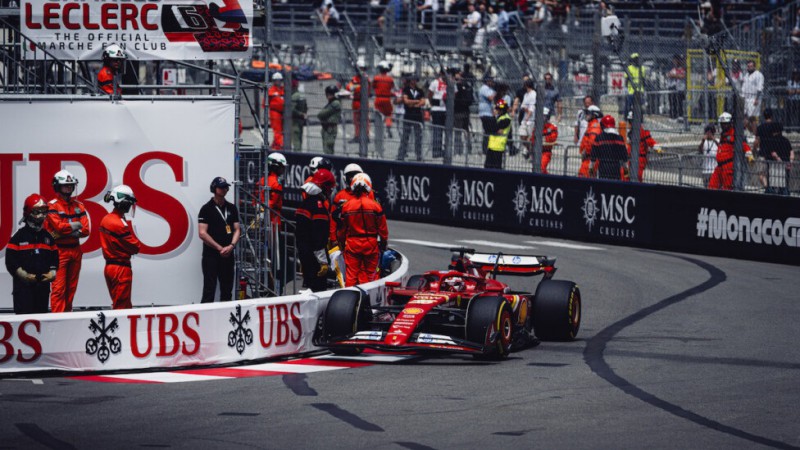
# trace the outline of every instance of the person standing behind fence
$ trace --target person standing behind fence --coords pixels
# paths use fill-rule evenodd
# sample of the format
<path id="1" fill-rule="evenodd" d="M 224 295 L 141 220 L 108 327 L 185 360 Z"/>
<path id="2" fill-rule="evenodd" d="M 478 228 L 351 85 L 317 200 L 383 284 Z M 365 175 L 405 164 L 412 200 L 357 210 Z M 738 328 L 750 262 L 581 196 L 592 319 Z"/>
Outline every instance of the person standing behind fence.
<path id="1" fill-rule="evenodd" d="M 410 133 L 413 131 L 415 136 L 414 143 L 414 148 L 417 161 L 422 161 L 422 137 L 423 115 L 422 107 L 427 102 L 422 91 L 417 87 L 418 77 L 412 74 L 408 81 L 408 85 L 404 88 L 403 95 L 403 100 L 405 108 L 405 120 L 404 120 L 400 146 L 398 152 L 398 160 L 403 161 L 407 153 L 407 147 Z"/>
<path id="2" fill-rule="evenodd" d="M 471 106 L 474 102 L 474 92 L 470 81 L 464 79 L 462 74 L 459 70 L 454 76 L 456 88 L 454 103 L 454 128 L 461 131 L 456 132 L 454 138 L 455 154 L 460 155 L 464 152 L 464 146 L 463 141 L 466 140 L 466 153 L 471 154 L 470 122 Z"/>
<path id="3" fill-rule="evenodd" d="M 709 181 L 708 189 L 732 190 L 733 186 L 734 170 L 734 149 L 735 137 L 731 114 L 725 112 L 720 115 L 718 121 L 721 128 L 721 133 L 720 140 L 716 157 L 717 164 Z M 752 163 L 754 159 L 749 145 L 743 141 L 742 144 L 742 149 L 748 162 Z"/>
<path id="4" fill-rule="evenodd" d="M 585 115 L 587 122 L 587 128 L 581 140 L 579 151 L 581 156 L 581 163 L 578 174 L 579 177 L 590 177 L 591 156 L 594 146 L 595 139 L 601 134 L 602 130 L 601 125 L 599 120 L 602 115 L 600 108 L 594 105 L 590 105 L 585 111 Z M 596 163 L 592 171 L 597 171 Z"/>
<path id="5" fill-rule="evenodd" d="M 785 124 L 789 127 L 796 127 L 800 126 L 800 69 L 793 69 L 791 78 L 787 82 L 786 113 L 787 120 Z M 800 14 L 800 9 L 798 9 L 798 14 Z"/>
<path id="6" fill-rule="evenodd" d="M 44 198 L 37 194 L 32 194 L 24 201 L 22 221 L 25 225 L 14 233 L 6 247 L 5 258 L 6 269 L 13 278 L 13 286 L 12 291 L 14 314 L 28 314 L 47 313 L 50 294 L 50 283 L 55 279 L 59 261 L 58 249 L 52 236 L 43 227 L 44 221 L 47 215 L 48 207 Z"/>
<path id="7" fill-rule="evenodd" d="M 446 111 L 446 103 L 447 85 L 445 72 L 442 70 L 434 80 L 432 80 L 428 87 L 428 99 L 431 106 L 432 126 L 432 136 L 431 140 L 432 152 L 432 156 L 435 158 L 443 157 L 443 140 L 444 130 L 447 112 Z"/>
<path id="8" fill-rule="evenodd" d="M 233 293 L 235 261 L 234 256 L 234 249 L 240 237 L 240 228 L 238 208 L 224 198 L 228 192 L 230 185 L 224 177 L 215 177 L 210 184 L 210 190 L 214 195 L 208 202 L 201 207 L 198 218 L 198 227 L 199 237 L 203 243 L 203 251 L 201 265 L 204 279 L 201 299 L 201 303 L 209 303 L 213 302 L 218 281 L 220 286 L 220 301 L 231 301 Z"/>
<path id="9" fill-rule="evenodd" d="M 617 132 L 615 120 L 612 116 L 606 115 L 601 119 L 600 123 L 603 130 L 594 141 L 591 153 L 591 160 L 597 164 L 591 171 L 591 175 L 597 174 L 597 178 L 612 180 L 625 180 L 629 177 L 628 168 L 629 157 L 624 138 Z"/>
<path id="10" fill-rule="evenodd" d="M 631 63 L 627 66 L 626 75 L 627 94 L 625 104 L 625 117 L 633 108 L 634 100 L 636 92 L 643 96 L 644 92 L 645 68 L 641 65 L 639 53 L 634 53 L 630 55 Z M 645 104 L 645 99 L 640 97 L 641 104 Z"/>
<path id="11" fill-rule="evenodd" d="M 544 76 L 545 85 L 544 86 L 544 106 L 550 110 L 551 114 L 555 113 L 556 117 L 556 122 L 560 122 L 562 117 L 562 102 L 559 89 L 555 86 L 552 74 L 548 72 Z"/>
<path id="12" fill-rule="evenodd" d="M 98 87 L 107 94 L 112 95 L 122 95 L 122 90 L 117 82 L 116 93 L 114 87 L 114 78 L 120 75 L 122 69 L 122 65 L 127 57 L 124 52 L 117 44 L 110 44 L 103 52 L 103 67 L 97 74 Z"/>
<path id="13" fill-rule="evenodd" d="M 783 128 L 781 124 L 773 120 L 773 114 L 771 109 L 767 108 L 763 113 L 764 121 L 756 127 L 753 151 L 759 161 L 771 161 L 772 159 L 772 151 L 775 146 L 776 138 L 781 135 Z M 769 177 L 769 164 L 766 162 L 758 163 L 763 166 L 759 172 L 759 180 L 766 193 L 771 193 L 773 190 L 769 184 L 768 175 Z"/>
<path id="14" fill-rule="evenodd" d="M 319 169 L 312 175 L 311 180 L 302 185 L 304 197 L 296 211 L 295 240 L 302 271 L 304 284 L 314 292 L 324 291 L 327 286 L 327 275 L 330 269 L 327 251 L 327 247 L 330 231 L 330 215 L 328 201 L 330 195 L 336 184 L 333 174 L 328 169 Z"/>
<path id="15" fill-rule="evenodd" d="M 364 138 L 368 140 L 369 130 L 369 120 L 368 118 L 366 130 L 361 129 L 361 89 L 366 87 L 368 94 L 371 89 L 369 78 L 366 75 L 367 67 L 366 62 L 360 59 L 357 63 L 357 72 L 353 77 L 347 86 L 347 90 L 352 92 L 352 114 L 354 129 L 354 137 L 350 142 L 354 143 L 360 142 L 363 130 L 367 134 Z M 366 86 L 362 81 L 362 76 L 366 77 Z"/>
<path id="16" fill-rule="evenodd" d="M 307 119 L 308 105 L 305 96 L 300 90 L 300 86 L 298 80 L 292 78 L 292 93 L 291 97 L 292 107 L 292 150 L 296 152 L 302 151 L 302 144 L 303 134 Z"/>
<path id="17" fill-rule="evenodd" d="M 339 234 L 344 237 L 345 243 L 344 255 L 346 270 L 346 286 L 352 286 L 373 281 L 378 277 L 377 269 L 380 256 L 386 248 L 388 241 L 388 229 L 385 215 L 380 204 L 370 197 L 372 190 L 372 185 L 370 177 L 363 173 L 354 174 L 351 184 L 352 198 L 343 205 L 341 213 L 341 227 Z"/>
<path id="18" fill-rule="evenodd" d="M 283 190 L 283 186 L 280 181 L 280 177 L 283 175 L 288 164 L 286 158 L 281 153 L 273 152 L 267 156 L 267 169 L 268 173 L 267 177 L 266 186 L 269 191 L 268 205 L 269 211 L 268 213 L 270 221 L 273 227 L 280 227 L 282 222 Z M 265 181 L 263 177 L 259 181 L 259 199 L 262 206 L 265 202 Z"/>
<path id="19" fill-rule="evenodd" d="M 523 154 L 526 155 L 530 153 L 530 148 L 531 136 L 534 135 L 535 110 L 537 98 L 537 94 L 534 88 L 534 82 L 530 79 L 526 79 L 523 84 L 524 93 L 520 104 L 520 112 L 522 116 L 519 127 L 518 132 L 523 149 Z"/>
<path id="20" fill-rule="evenodd" d="M 486 155 L 489 136 L 495 127 L 496 121 L 494 113 L 494 107 L 496 92 L 494 88 L 494 79 L 488 74 L 484 76 L 483 83 L 478 92 L 478 115 L 481 122 L 483 131 L 482 150 Z"/>
<path id="21" fill-rule="evenodd" d="M 675 119 L 683 118 L 684 112 L 684 105 L 686 90 L 686 70 L 683 66 L 681 55 L 675 54 L 672 59 L 673 66 L 666 75 L 667 79 L 667 87 L 670 91 L 669 96 L 670 118 Z"/>
<path id="22" fill-rule="evenodd" d="M 543 110 L 543 116 L 544 124 L 542 134 L 544 141 L 542 145 L 541 172 L 543 174 L 548 174 L 548 167 L 552 157 L 552 153 L 558 138 L 558 129 L 557 125 L 550 122 L 551 114 L 550 109 L 545 107 Z M 532 133 L 530 139 L 531 148 L 535 147 L 535 133 Z M 525 158 L 529 158 L 529 154 L 525 154 Z"/>
<path id="23" fill-rule="evenodd" d="M 273 131 L 273 140 L 271 148 L 277 150 L 283 149 L 284 141 L 283 116 L 285 101 L 285 91 L 283 85 L 283 75 L 279 72 L 275 72 L 272 77 L 272 81 L 273 85 L 268 90 L 268 100 L 270 126 Z"/>
<path id="24" fill-rule="evenodd" d="M 583 108 L 578 111 L 576 117 L 576 121 L 574 127 L 574 137 L 573 142 L 576 146 L 581 142 L 588 126 L 588 119 L 586 116 L 586 110 L 591 106 L 595 104 L 592 97 L 587 95 L 583 99 Z"/>
<path id="25" fill-rule="evenodd" d="M 103 218 L 100 224 L 100 237 L 105 264 L 104 275 L 112 302 L 112 309 L 132 309 L 132 279 L 131 256 L 140 253 L 141 244 L 133 231 L 132 223 L 124 217 L 136 203 L 136 199 L 131 188 L 125 185 L 120 185 L 105 194 L 104 201 L 114 204 L 114 209 Z"/>
<path id="26" fill-rule="evenodd" d="M 394 87 L 394 78 L 388 73 L 392 70 L 392 65 L 383 59 L 378 65 L 379 73 L 373 77 L 373 84 L 375 96 L 374 104 L 375 108 L 383 117 L 388 138 L 392 139 L 392 114 L 393 110 L 392 99 Z"/>
<path id="27" fill-rule="evenodd" d="M 742 97 L 744 101 L 744 107 L 745 117 L 759 116 L 760 114 L 764 88 L 764 77 L 762 73 L 755 68 L 755 63 L 752 59 L 747 62 L 747 73 L 743 75 L 742 79 L 741 90 Z"/>
<path id="28" fill-rule="evenodd" d="M 505 100 L 499 99 L 495 106 L 495 112 L 496 116 L 494 128 L 489 136 L 484 167 L 487 168 L 501 169 L 503 164 L 503 157 L 506 147 L 512 123 L 511 118 L 508 113 L 509 107 Z"/>
<path id="29" fill-rule="evenodd" d="M 708 124 L 704 130 L 704 136 L 699 145 L 698 152 L 702 157 L 701 167 L 703 179 L 703 186 L 708 186 L 712 174 L 716 166 L 716 157 L 718 149 L 718 142 L 715 138 L 716 128 L 713 124 Z"/>
<path id="30" fill-rule="evenodd" d="M 59 254 L 59 261 L 57 274 L 52 286 L 50 299 L 51 303 L 51 312 L 71 312 L 82 264 L 83 253 L 80 247 L 80 238 L 89 236 L 90 228 L 87 213 L 83 203 L 72 197 L 78 185 L 78 180 L 69 171 L 63 170 L 55 174 L 52 183 L 57 196 L 48 203 L 48 213 L 45 223 L 45 228 L 54 237 Z"/>
<path id="31" fill-rule="evenodd" d="M 770 157 L 774 164 L 777 166 L 775 172 L 779 173 L 782 171 L 785 176 L 785 183 L 783 187 L 776 187 L 771 192 L 786 196 L 791 195 L 789 191 L 792 166 L 795 160 L 795 154 L 790 142 L 783 134 L 781 130 L 774 140 L 774 146 L 770 154 Z M 784 163 L 782 168 L 778 163 Z"/>
<path id="32" fill-rule="evenodd" d="M 651 149 L 655 150 L 657 154 L 662 152 L 657 143 L 652 136 L 649 130 L 645 129 L 641 124 L 639 136 L 638 169 L 637 178 L 639 182 L 643 182 L 643 174 L 648 162 L 648 157 Z M 626 143 L 629 157 L 634 157 L 632 150 L 631 132 L 633 121 L 633 111 L 629 111 L 624 127 L 626 130 L 625 135 L 627 136 Z M 642 124 L 644 123 L 644 119 L 642 119 Z"/>
<path id="33" fill-rule="evenodd" d="M 333 154 L 338 130 L 338 126 L 341 121 L 341 103 L 337 96 L 338 88 L 333 85 L 325 87 L 325 93 L 328 103 L 321 109 L 317 115 L 321 125 L 321 135 L 324 154 Z"/>

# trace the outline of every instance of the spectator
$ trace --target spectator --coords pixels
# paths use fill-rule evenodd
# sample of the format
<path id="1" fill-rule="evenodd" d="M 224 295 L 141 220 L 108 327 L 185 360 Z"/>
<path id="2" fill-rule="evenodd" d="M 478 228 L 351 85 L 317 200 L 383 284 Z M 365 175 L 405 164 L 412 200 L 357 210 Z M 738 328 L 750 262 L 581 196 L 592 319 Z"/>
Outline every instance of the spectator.
<path id="1" fill-rule="evenodd" d="M 330 269 L 326 248 L 329 238 L 330 231 L 328 199 L 336 184 L 333 174 L 327 169 L 320 168 L 312 175 L 309 181 L 302 185 L 304 197 L 295 214 L 296 219 L 295 240 L 302 271 L 304 284 L 314 292 L 324 291 L 327 286 L 327 275 Z"/>
<path id="2" fill-rule="evenodd" d="M 534 134 L 535 112 L 537 94 L 534 88 L 533 80 L 528 79 L 522 84 L 525 91 L 520 108 L 520 113 L 522 116 L 518 132 L 521 141 L 524 147 L 523 154 L 529 153 L 530 149 L 531 136 Z"/>
<path id="3" fill-rule="evenodd" d="M 591 159 L 595 165 L 591 172 L 592 175 L 597 174 L 598 178 L 612 180 L 625 180 L 629 175 L 627 174 L 628 160 L 628 152 L 626 148 L 624 138 L 617 132 L 615 120 L 612 116 L 606 115 L 601 119 L 600 123 L 603 130 L 594 141 L 591 153 Z"/>
<path id="4" fill-rule="evenodd" d="M 478 115 L 482 125 L 483 134 L 482 151 L 486 154 L 489 136 L 495 127 L 496 121 L 494 114 L 494 104 L 497 93 L 494 88 L 494 79 L 488 74 L 484 76 L 483 83 L 478 92 Z"/>
<path id="5" fill-rule="evenodd" d="M 420 28 L 425 27 L 429 28 L 431 26 L 427 25 L 433 21 L 432 16 L 438 12 L 439 8 L 439 0 L 423 0 L 421 4 L 418 5 L 416 9 L 419 14 L 419 22 L 421 26 Z"/>
<path id="6" fill-rule="evenodd" d="M 407 153 L 407 147 L 411 132 L 414 131 L 414 148 L 417 161 L 422 161 L 422 141 L 423 113 L 422 108 L 425 104 L 426 100 L 421 89 L 417 87 L 418 78 L 415 74 L 408 79 L 408 84 L 403 92 L 403 101 L 405 108 L 405 116 L 398 156 L 398 160 L 404 160 Z"/>
<path id="7" fill-rule="evenodd" d="M 508 136 L 510 132 L 512 121 L 508 114 L 509 110 L 508 103 L 502 98 L 496 102 L 495 108 L 496 120 L 488 140 L 486 156 L 484 167 L 487 168 L 501 169 L 503 162 L 503 155 L 507 146 Z"/>
<path id="8" fill-rule="evenodd" d="M 463 141 L 466 140 L 466 153 L 471 154 L 470 121 L 470 110 L 471 106 L 474 102 L 474 94 L 471 82 L 463 77 L 462 72 L 457 72 L 454 76 L 456 84 L 456 90 L 454 102 L 454 128 L 461 131 L 456 131 L 454 138 L 455 154 L 460 155 L 464 152 L 464 146 Z"/>
<path id="9" fill-rule="evenodd" d="M 670 118 L 675 119 L 683 118 L 684 113 L 684 106 L 686 87 L 686 71 L 683 65 L 683 61 L 679 54 L 675 54 L 672 59 L 673 66 L 667 74 L 667 87 L 669 91 Z"/>
<path id="10" fill-rule="evenodd" d="M 50 296 L 50 283 L 55 279 L 59 261 L 58 249 L 52 236 L 43 227 L 48 210 L 48 206 L 44 198 L 37 194 L 32 194 L 24 200 L 23 213 L 23 226 L 12 236 L 6 248 L 5 257 L 6 269 L 13 279 L 12 293 L 14 314 L 35 314 L 48 312 L 48 300 Z"/>
<path id="11" fill-rule="evenodd" d="M 770 166 L 769 161 L 773 160 L 772 154 L 777 145 L 777 138 L 782 136 L 783 126 L 778 122 L 774 121 L 772 110 L 768 108 L 763 111 L 764 121 L 756 127 L 753 151 L 759 161 L 760 169 L 758 172 L 759 180 L 766 193 L 771 193 L 775 190 L 770 186 L 769 180 Z"/>
<path id="12" fill-rule="evenodd" d="M 292 107 L 292 150 L 298 152 L 302 151 L 302 144 L 303 134 L 307 119 L 308 105 L 304 94 L 301 92 L 298 80 L 293 78 L 292 81 L 292 93 L 291 97 Z"/>
<path id="13" fill-rule="evenodd" d="M 333 0 L 324 0 L 319 10 L 320 17 L 323 24 L 329 27 L 338 27 L 340 24 L 340 15 L 333 2 Z"/>
<path id="14" fill-rule="evenodd" d="M 341 103 L 337 96 L 338 88 L 334 85 L 330 85 L 325 88 L 325 93 L 328 103 L 321 109 L 317 115 L 321 125 L 321 135 L 323 147 L 324 154 L 333 154 L 338 130 L 338 126 L 341 121 Z"/>
<path id="15" fill-rule="evenodd" d="M 534 6 L 534 10 L 533 14 L 531 18 L 531 23 L 533 27 L 534 31 L 539 31 L 542 26 L 548 21 L 550 20 L 550 13 L 546 4 L 541 1 L 537 1 Z"/>
<path id="16" fill-rule="evenodd" d="M 230 301 L 233 295 L 234 275 L 234 250 L 240 237 L 240 226 L 238 208 L 225 199 L 231 185 L 222 177 L 215 177 L 210 184 L 210 190 L 214 195 L 208 202 L 201 207 L 198 217 L 198 233 L 203 245 L 201 265 L 204 279 L 202 292 L 201 303 L 213 303 L 218 281 L 220 289 L 220 301 Z"/>
<path id="17" fill-rule="evenodd" d="M 114 209 L 103 218 L 100 224 L 100 236 L 103 256 L 105 260 L 104 275 L 112 302 L 112 309 L 132 309 L 132 280 L 131 256 L 140 252 L 141 243 L 135 235 L 130 220 L 125 216 L 135 204 L 136 199 L 131 188 L 125 185 L 118 185 L 106 194 L 103 201 L 113 203 Z"/>
<path id="18" fill-rule="evenodd" d="M 746 117 L 760 116 L 761 104 L 764 88 L 764 77 L 762 73 L 756 69 L 754 60 L 747 61 L 747 73 L 743 75 L 741 90 L 741 94 L 744 101 L 744 111 Z"/>
<path id="19" fill-rule="evenodd" d="M 640 56 L 638 53 L 632 53 L 630 56 L 631 63 L 627 66 L 626 75 L 627 94 L 626 98 L 624 115 L 627 117 L 628 113 L 633 110 L 635 95 L 640 93 L 640 100 L 643 106 L 645 100 L 643 95 L 644 93 L 645 68 L 641 65 Z"/>
<path id="20" fill-rule="evenodd" d="M 272 76 L 272 85 L 268 91 L 269 122 L 273 132 L 273 140 L 271 148 L 275 150 L 279 150 L 283 149 L 284 142 L 283 117 L 285 102 L 285 91 L 283 85 L 283 75 L 279 72 L 275 72 Z"/>
<path id="21" fill-rule="evenodd" d="M 544 107 L 548 108 L 552 112 L 556 112 L 556 122 L 560 122 L 562 118 L 562 102 L 558 88 L 555 86 L 552 74 L 549 72 L 544 75 L 545 86 L 544 87 Z"/>
<path id="22" fill-rule="evenodd" d="M 123 50 L 117 44 L 110 44 L 103 52 L 103 67 L 97 74 L 98 87 L 107 94 L 111 95 L 115 94 L 122 95 L 122 90 L 119 86 L 119 78 L 126 56 Z"/>
<path id="23" fill-rule="evenodd" d="M 786 113 L 787 123 L 785 124 L 789 127 L 796 127 L 800 126 L 800 69 L 795 68 L 792 72 L 792 76 L 787 82 Z"/>
<path id="24" fill-rule="evenodd" d="M 47 204 L 49 208 L 44 228 L 54 237 L 59 255 L 58 271 L 51 289 L 51 312 L 71 312 L 80 273 L 83 253 L 80 246 L 80 238 L 88 237 L 90 233 L 90 227 L 86 209 L 82 202 L 72 197 L 78 185 L 78 180 L 69 171 L 63 170 L 55 174 L 52 183 L 56 197 Z"/>
<path id="25" fill-rule="evenodd" d="M 772 187 L 772 192 L 788 196 L 792 166 L 795 160 L 795 153 L 792 148 L 790 141 L 781 133 L 775 138 L 773 148 L 770 155 L 773 162 L 770 169 L 776 169 L 770 171 L 777 176 L 782 171 L 784 175 L 784 185 Z"/>
<path id="26" fill-rule="evenodd" d="M 586 113 L 587 109 L 591 106 L 595 104 L 592 96 L 588 95 L 583 97 L 583 108 L 579 110 L 576 116 L 576 121 L 574 127 L 574 136 L 573 143 L 577 145 L 583 138 L 585 132 L 588 126 L 588 119 Z"/>
<path id="27" fill-rule="evenodd" d="M 475 39 L 478 31 L 482 25 L 482 19 L 481 14 L 477 10 L 474 3 L 469 3 L 468 8 L 468 14 L 463 20 L 462 28 L 464 31 L 465 43 L 465 47 L 470 47 L 475 43 Z"/>
<path id="28" fill-rule="evenodd" d="M 370 197 L 372 190 L 371 180 L 367 174 L 360 173 L 353 176 L 351 187 L 353 198 L 345 203 L 342 208 L 341 217 L 342 225 L 340 234 L 345 237 L 345 244 L 344 248 L 346 272 L 346 286 L 352 286 L 373 281 L 378 277 L 377 269 L 380 256 L 386 248 L 388 240 L 388 230 L 385 216 L 380 204 Z"/>
<path id="29" fill-rule="evenodd" d="M 446 107 L 447 84 L 446 79 L 445 72 L 441 71 L 435 79 L 429 84 L 427 96 L 431 106 L 432 126 L 431 130 L 432 138 L 431 136 L 432 157 L 437 158 L 443 157 L 443 138 L 445 130 L 445 123 L 447 114 Z"/>
<path id="30" fill-rule="evenodd" d="M 702 166 L 703 186 L 708 186 L 712 174 L 716 166 L 716 157 L 718 149 L 718 142 L 715 138 L 716 128 L 713 124 L 708 124 L 704 130 L 704 136 L 699 145 L 698 152 L 702 157 Z"/>

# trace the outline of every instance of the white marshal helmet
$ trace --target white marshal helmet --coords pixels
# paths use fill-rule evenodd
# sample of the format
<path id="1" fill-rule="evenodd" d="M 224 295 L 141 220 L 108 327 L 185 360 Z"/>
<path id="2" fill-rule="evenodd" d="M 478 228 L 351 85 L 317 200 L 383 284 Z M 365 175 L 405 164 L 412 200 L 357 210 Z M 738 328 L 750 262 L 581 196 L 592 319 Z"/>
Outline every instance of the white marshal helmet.
<path id="1" fill-rule="evenodd" d="M 358 164 L 354 163 L 350 163 L 345 167 L 344 172 L 345 175 L 352 173 L 363 173 L 363 170 Z"/>
<path id="2" fill-rule="evenodd" d="M 125 59 L 126 55 L 120 46 L 116 44 L 112 44 L 107 47 L 106 48 L 103 53 L 103 58 L 114 59 Z"/>
<path id="3" fill-rule="evenodd" d="M 66 170 L 61 170 L 54 175 L 52 182 L 53 187 L 57 190 L 60 185 L 72 185 L 77 186 L 79 181 L 73 174 Z"/>
<path id="4" fill-rule="evenodd" d="M 550 116 L 550 109 L 548 107 L 544 107 L 543 110 L 543 116 L 547 117 Z"/>
<path id="5" fill-rule="evenodd" d="M 277 81 L 281 81 L 284 79 L 282 73 L 278 72 L 275 72 L 272 76 L 271 80 L 274 82 Z"/>
<path id="6" fill-rule="evenodd" d="M 586 110 L 587 115 L 592 115 L 597 118 L 603 117 L 602 116 L 602 112 L 600 108 L 598 106 L 594 105 L 590 105 Z"/>
<path id="7" fill-rule="evenodd" d="M 269 154 L 267 158 L 268 160 L 268 164 L 273 165 L 277 165 L 281 166 L 286 167 L 288 163 L 284 155 L 278 152 L 274 152 Z"/>
<path id="8" fill-rule="evenodd" d="M 392 69 L 392 65 L 387 61 L 385 60 L 381 60 L 378 64 L 378 68 L 383 71 L 389 71 Z"/>
<path id="9" fill-rule="evenodd" d="M 329 159 L 322 157 L 318 156 L 314 157 L 310 160 L 309 166 L 312 174 L 316 172 L 319 169 L 323 168 L 332 171 L 332 164 Z"/>
<path id="10" fill-rule="evenodd" d="M 126 185 L 118 185 L 106 193 L 103 201 L 113 203 L 114 207 L 120 210 L 124 213 L 127 213 L 130 209 L 137 201 L 131 188 Z"/>
<path id="11" fill-rule="evenodd" d="M 732 116 L 729 112 L 724 112 L 719 116 L 718 121 L 721 124 L 730 124 L 732 121 Z"/>
<path id="12" fill-rule="evenodd" d="M 359 188 L 363 189 L 366 192 L 372 192 L 372 184 L 371 179 L 368 174 L 362 173 L 357 173 L 353 178 L 350 184 L 351 190 L 355 191 Z"/>

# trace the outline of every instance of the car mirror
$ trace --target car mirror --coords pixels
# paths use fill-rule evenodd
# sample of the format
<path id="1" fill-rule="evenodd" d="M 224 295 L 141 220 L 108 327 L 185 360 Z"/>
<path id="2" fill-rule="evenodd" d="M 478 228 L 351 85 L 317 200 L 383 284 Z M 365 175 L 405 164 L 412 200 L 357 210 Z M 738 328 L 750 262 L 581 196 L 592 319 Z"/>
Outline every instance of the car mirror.
<path id="1" fill-rule="evenodd" d="M 400 287 L 401 285 L 401 283 L 396 281 L 387 281 L 386 283 L 385 281 L 385 286 L 388 287 L 392 288 L 395 287 Z"/>

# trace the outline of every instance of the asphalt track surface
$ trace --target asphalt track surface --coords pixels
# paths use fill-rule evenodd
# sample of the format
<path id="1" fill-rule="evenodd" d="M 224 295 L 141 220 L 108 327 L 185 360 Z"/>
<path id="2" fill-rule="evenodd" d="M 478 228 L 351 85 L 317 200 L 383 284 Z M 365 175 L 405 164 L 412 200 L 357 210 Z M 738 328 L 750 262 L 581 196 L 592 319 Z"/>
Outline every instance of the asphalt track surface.
<path id="1" fill-rule="evenodd" d="M 543 254 L 558 257 L 556 279 L 577 280 L 583 295 L 583 321 L 577 342 L 547 343 L 511 355 L 511 359 L 499 363 L 475 361 L 469 357 L 420 358 L 401 362 L 314 373 L 163 384 L 100 383 L 61 377 L 0 380 L 0 448 L 212 448 L 235 449 L 264 448 L 424 449 L 465 448 L 669 449 L 800 448 L 800 352 L 797 345 L 800 314 L 800 272 L 797 267 L 593 244 L 588 249 L 552 246 L 582 243 L 454 228 L 397 222 L 389 224 L 393 245 L 410 257 L 412 273 L 446 267 L 448 251 L 407 241 L 470 245 L 480 250 L 498 250 L 495 243 L 534 247 L 529 249 L 502 248 L 505 253 Z M 532 290 L 537 279 L 514 278 L 514 287 Z"/>

